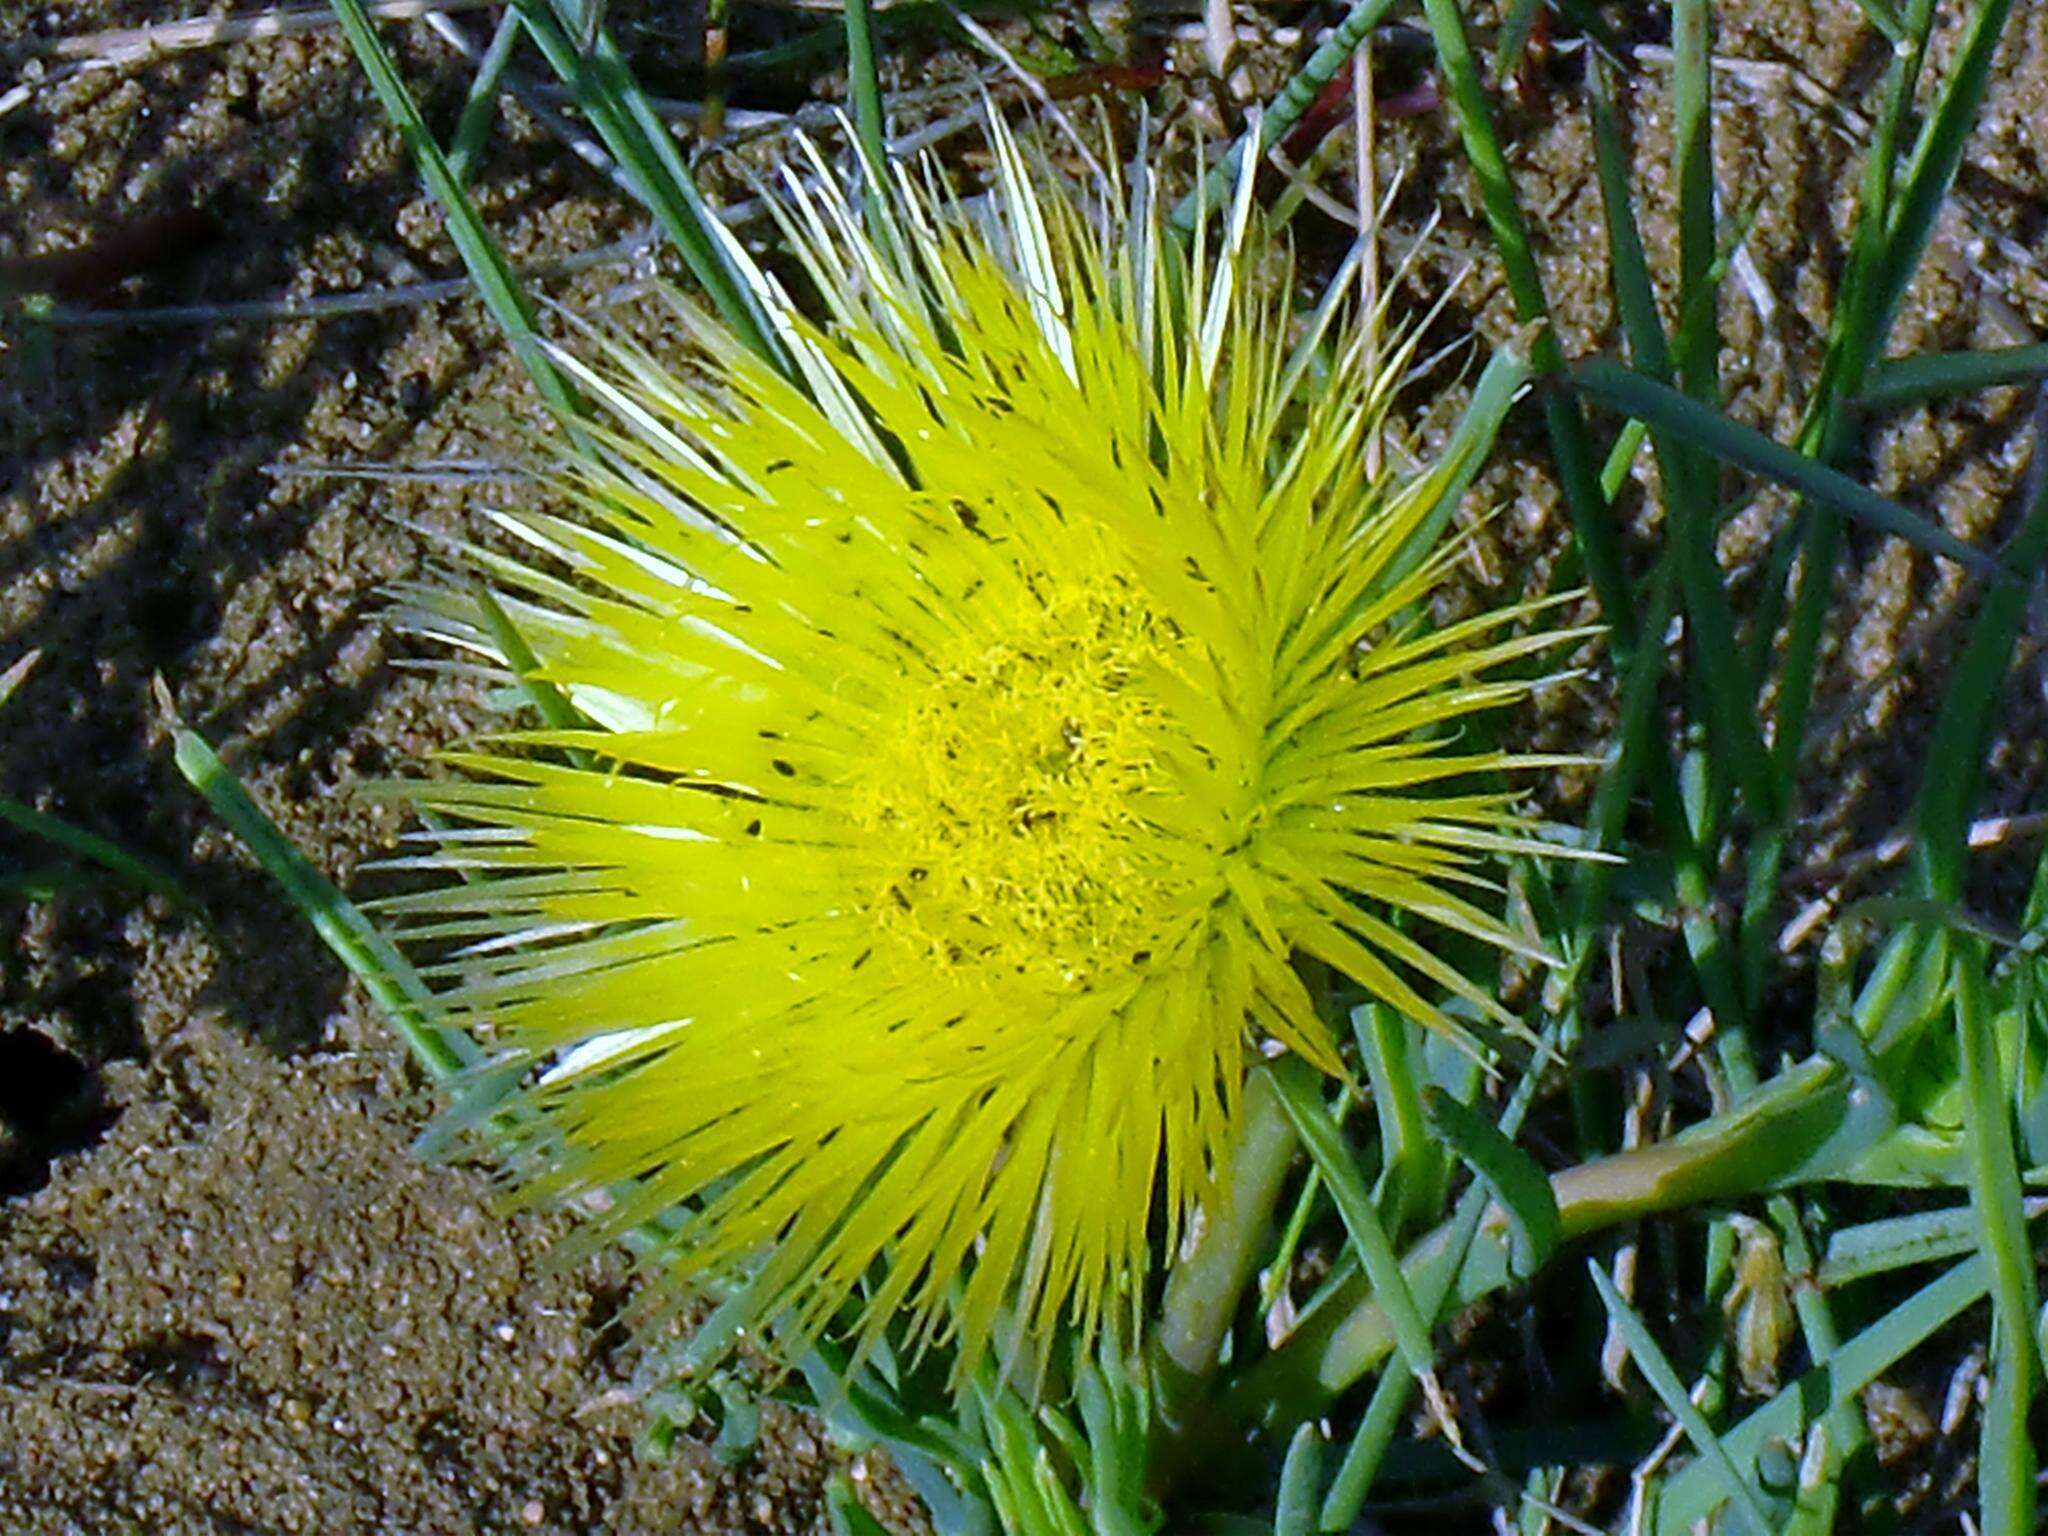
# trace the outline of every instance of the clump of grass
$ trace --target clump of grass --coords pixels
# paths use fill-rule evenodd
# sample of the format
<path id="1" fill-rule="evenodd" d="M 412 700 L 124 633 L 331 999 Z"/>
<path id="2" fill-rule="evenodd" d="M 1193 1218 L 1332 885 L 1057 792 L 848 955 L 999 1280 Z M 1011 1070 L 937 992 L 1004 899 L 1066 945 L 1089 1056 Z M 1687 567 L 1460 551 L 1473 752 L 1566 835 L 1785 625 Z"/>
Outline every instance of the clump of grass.
<path id="1" fill-rule="evenodd" d="M 1445 950 L 1437 998 L 1400 996 L 1310 963 L 1301 970 L 1338 1083 L 1289 1058 L 1252 1071 L 1197 1237 L 1162 1259 L 1163 1283 L 1127 1288 L 1139 1335 L 1107 1354 L 1046 1328 L 1036 1398 L 985 1360 L 935 1378 L 860 1303 L 891 1294 L 884 1278 L 849 1281 L 851 1311 L 795 1338 L 794 1382 L 848 1444 L 886 1444 L 944 1531 L 1149 1531 L 1214 1506 L 1217 1530 L 1344 1531 L 1420 1453 L 1405 1416 L 1417 1388 L 1476 1496 L 1528 1531 L 1602 1518 L 1635 1530 L 1821 1530 L 1884 1501 L 1856 1402 L 1872 1381 L 1989 1298 L 1991 1353 L 1975 1497 L 1983 1530 L 2033 1531 L 2036 1467 L 2026 1426 L 2042 1363 L 2030 1193 L 2048 1156 L 2041 959 L 2048 862 L 2017 920 L 1987 920 L 1963 907 L 1969 828 L 2026 598 L 2048 546 L 2048 473 L 2036 467 L 2006 546 L 1981 550 L 1859 482 L 1855 424 L 1863 411 L 2044 374 L 2040 349 L 1888 360 L 1889 332 L 1955 176 L 2012 9 L 2009 0 L 1970 3 L 1948 68 L 1930 76 L 1936 0 L 1861 4 L 1888 50 L 1825 362 L 1792 442 L 1776 443 L 1722 411 L 1717 291 L 1742 232 L 1719 217 L 1713 167 L 1711 0 L 1675 0 L 1670 96 L 1680 239 L 1666 327 L 1642 239 L 1605 57 L 1586 75 L 1620 334 L 1612 355 L 1564 357 L 1483 72 L 1457 0 L 1422 0 L 1438 73 L 1517 312 L 1534 330 L 1532 395 L 1608 641 L 1617 711 L 1580 848 L 1621 858 L 1561 866 L 1503 847 L 1532 944 L 1557 956 L 1560 972 L 1514 1008 L 1533 1049 L 1461 1053 L 1425 1028 L 1437 1014 L 1501 1009 L 1498 965 L 1480 951 Z M 1787 974 L 1772 939 L 1845 517 L 1976 573 L 1984 596 L 1934 729 L 1913 812 L 1914 862 L 1898 898 L 1834 916 L 1816 978 Z M 1597 1305 L 1649 1393 L 1602 1457 L 1637 1467 L 1626 1507 L 1557 1508 L 1564 1479 L 1585 1453 L 1512 1457 L 1441 1386 L 1437 1329 L 1454 1308 L 1513 1285 Z M 684 257 L 723 326 L 754 351 L 764 381 L 796 362 L 611 42 L 580 8 L 520 0 L 500 37 L 529 36 Z M 1584 1107 L 1606 1031 L 1588 997 L 1608 940 L 1631 908 L 1673 928 L 1683 945 L 1648 991 L 1673 1013 L 1712 1021 L 1696 1049 L 1714 1088 L 1714 1111 L 1658 1140 L 1614 1152 L 1583 1112 L 1558 1141 L 1525 1135 L 1558 1096 Z M 356 50 L 446 213 L 472 275 L 580 452 L 604 461 L 589 387 L 554 360 L 462 188 L 478 152 L 484 81 L 444 159 L 353 0 L 335 0 Z M 368 922 L 304 869 L 189 735 L 179 759 L 381 998 L 431 1072 L 454 1072 L 462 1050 Z M 1361 0 L 1169 223 L 1193 242 L 1244 187 L 1245 166 L 1290 129 L 1393 6 Z M 1738 593 L 1716 556 L 1723 477 L 1733 472 L 1792 492 L 1761 585 Z M 1630 1294 L 1615 1231 L 1654 1215 L 1660 1242 L 1700 1248 L 1703 1283 L 1663 1308 Z M 704 1278 L 714 1308 L 674 1367 L 686 1387 L 760 1311 L 741 1267 Z M 476 620 L 565 744 L 602 751 L 597 738 L 559 735 L 574 713 L 502 604 Z M 872 173 L 883 157 L 872 17 L 855 3 L 845 11 L 858 151 Z M 1652 551 L 1623 546 L 1614 499 L 1643 447 L 1656 455 L 1665 533 Z M 647 1254 L 672 1253 L 681 1221 L 653 1199 L 627 1240 Z M 1329 1267 L 1305 1303 L 1281 1316 L 1286 1277 L 1309 1251 Z M 1800 1374 L 1747 1410 L 1732 1384 L 1765 1380 L 1784 1356 Z M 469 1117 L 520 1134 L 518 1103 L 484 1094 Z M 1764 1034 L 1766 999 L 1811 995 L 1809 1015 Z M 1952 1194 L 1945 1208 L 1902 1211 L 1884 1199 L 1898 1185 Z M 715 1381 L 729 1426 L 746 1421 L 745 1371 Z M 1847 1190 L 1866 1219 L 1829 1230 L 1821 1208 Z M 873 1526 L 843 1487 L 830 1502 L 841 1529 Z M 1727 868 L 1745 872 L 1734 911 L 1716 897 Z M 1561 22 L 1604 36 L 1580 5 L 1556 5 Z M 1517 1 L 1505 31 L 1526 35 L 1536 7 Z M 1688 642 L 1674 659 L 1662 639 L 1676 617 Z M 1135 1195 L 1120 1219 L 1146 1231 Z"/>

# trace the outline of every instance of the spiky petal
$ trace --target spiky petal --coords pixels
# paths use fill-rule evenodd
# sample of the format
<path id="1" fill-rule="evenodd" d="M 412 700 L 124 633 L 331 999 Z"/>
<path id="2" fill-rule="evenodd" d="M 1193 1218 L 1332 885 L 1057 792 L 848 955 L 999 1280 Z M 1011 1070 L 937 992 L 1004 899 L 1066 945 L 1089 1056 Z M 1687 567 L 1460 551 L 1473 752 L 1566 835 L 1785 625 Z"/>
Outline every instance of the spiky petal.
<path id="1" fill-rule="evenodd" d="M 416 803 L 453 821 L 427 862 L 465 877 L 397 906 L 422 935 L 477 940 L 448 966 L 447 1008 L 527 1072 L 522 1121 L 545 1154 L 538 1190 L 609 1189 L 600 1235 L 687 1202 L 667 1272 L 745 1285 L 753 1319 L 800 1343 L 861 1292 L 865 1329 L 906 1313 L 972 1369 L 1006 1315 L 1032 1333 L 1138 1299 L 1159 1208 L 1174 1229 L 1206 1196 L 1231 1143 L 1244 1072 L 1264 1038 L 1341 1070 L 1295 961 L 1313 956 L 1406 1016 L 1443 1029 L 1442 994 L 1495 1005 L 1392 918 L 1400 912 L 1511 949 L 1523 944 L 1469 895 L 1484 857 L 1532 846 L 1507 797 L 1465 785 L 1533 760 L 1455 748 L 1453 723 L 1532 686 L 1485 675 L 1558 639 L 1516 631 L 1526 607 L 1435 630 L 1404 623 L 1445 576 L 1448 552 L 1416 553 L 1456 466 L 1375 482 L 1363 466 L 1393 375 L 1368 367 L 1361 322 L 1290 343 L 1290 280 L 1251 259 L 1243 201 L 1215 247 L 1178 254 L 1140 200 L 1093 214 L 997 127 L 990 211 L 970 219 L 940 179 L 898 183 L 873 238 L 827 176 L 787 185 L 779 216 L 826 309 L 813 323 L 756 272 L 756 296 L 794 367 L 790 378 L 687 303 L 688 354 L 663 362 L 614 340 L 580 382 L 610 413 L 597 447 L 560 471 L 561 506 L 502 519 L 537 552 L 530 563 L 482 556 L 539 669 L 593 724 L 505 733 L 450 759 L 460 776 L 413 785 Z M 505 663 L 461 596 L 422 595 L 422 625 Z M 1335 361 L 1304 391 L 1309 342 Z"/>

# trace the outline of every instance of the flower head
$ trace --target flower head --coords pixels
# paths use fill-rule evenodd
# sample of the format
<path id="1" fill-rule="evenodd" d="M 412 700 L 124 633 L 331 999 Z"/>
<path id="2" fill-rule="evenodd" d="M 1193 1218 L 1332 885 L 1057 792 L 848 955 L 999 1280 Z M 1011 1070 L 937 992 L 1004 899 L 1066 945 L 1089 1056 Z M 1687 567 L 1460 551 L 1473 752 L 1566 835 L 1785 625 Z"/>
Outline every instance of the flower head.
<path id="1" fill-rule="evenodd" d="M 866 1335 L 895 1315 L 981 1359 L 1005 1316 L 1031 1332 L 1137 1301 L 1152 1240 L 1214 1195 L 1247 1067 L 1267 1040 L 1341 1073 L 1333 1040 L 1295 966 L 1311 956 L 1411 1018 L 1445 1030 L 1444 992 L 1499 1015 L 1483 991 L 1433 954 L 1397 913 L 1513 949 L 1523 944 L 1470 895 L 1485 857 L 1532 846 L 1508 796 L 1476 780 L 1533 760 L 1458 748 L 1454 723 L 1534 686 L 1487 673 L 1558 640 L 1514 630 L 1527 606 L 1433 629 L 1414 621 L 1454 551 L 1427 549 L 1457 466 L 1375 479 L 1364 451 L 1394 381 L 1364 341 L 1373 318 L 1295 326 L 1289 277 L 1253 260 L 1245 199 L 1217 243 L 1187 256 L 1167 241 L 1144 198 L 1096 214 L 996 126 L 989 206 L 966 209 L 939 176 L 901 177 L 868 226 L 837 190 L 792 178 L 777 204 L 788 243 L 823 297 L 815 322 L 746 264 L 787 368 L 751 353 L 718 321 L 679 300 L 687 352 L 664 363 L 616 339 L 579 377 L 609 421 L 559 472 L 560 509 L 503 516 L 535 558 L 481 556 L 543 682 L 565 693 L 589 724 L 504 733 L 450 759 L 460 775 L 411 787 L 416 803 L 446 818 L 429 861 L 465 877 L 397 906 L 420 934 L 474 940 L 448 967 L 447 1008 L 524 1072 L 518 1121 L 545 1151 L 539 1189 L 610 1191 L 599 1235 L 685 1203 L 667 1272 L 744 1285 L 752 1319 L 802 1341 L 857 1297 Z M 424 626 L 511 665 L 463 597 L 420 594 Z"/>

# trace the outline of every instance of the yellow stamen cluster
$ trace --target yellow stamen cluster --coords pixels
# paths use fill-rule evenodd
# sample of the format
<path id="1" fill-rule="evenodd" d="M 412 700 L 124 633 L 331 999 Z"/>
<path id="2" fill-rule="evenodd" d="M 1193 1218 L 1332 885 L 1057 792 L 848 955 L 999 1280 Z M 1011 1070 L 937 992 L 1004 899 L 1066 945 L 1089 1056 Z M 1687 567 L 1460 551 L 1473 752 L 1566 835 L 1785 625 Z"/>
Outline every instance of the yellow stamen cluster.
<path id="1" fill-rule="evenodd" d="M 1066 991 L 1097 984 L 1104 969 L 1142 965 L 1167 936 L 1153 931 L 1171 883 L 1188 879 L 1191 851 L 1165 848 L 1143 819 L 1147 800 L 1170 792 L 1156 742 L 1174 723 L 1146 695 L 1141 679 L 1167 662 L 1172 636 L 1128 589 L 1108 582 L 1024 596 L 1011 634 L 989 638 L 909 697 L 901 722 L 847 787 L 864 838 L 850 872 L 856 888 L 866 887 L 888 938 L 947 978 L 998 986 L 1024 976 Z"/>

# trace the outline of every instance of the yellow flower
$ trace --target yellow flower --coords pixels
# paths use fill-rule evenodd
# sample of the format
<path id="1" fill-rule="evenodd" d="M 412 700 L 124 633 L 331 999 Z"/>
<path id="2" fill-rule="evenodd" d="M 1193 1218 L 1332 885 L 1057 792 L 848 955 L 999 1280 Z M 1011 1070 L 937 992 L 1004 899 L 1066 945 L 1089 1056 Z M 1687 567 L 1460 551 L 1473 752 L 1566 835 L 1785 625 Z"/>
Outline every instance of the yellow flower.
<path id="1" fill-rule="evenodd" d="M 1402 361 L 1375 368 L 1365 320 L 1294 326 L 1289 274 L 1253 259 L 1248 199 L 1189 257 L 1169 242 L 1143 193 L 1095 212 L 996 125 L 994 190 L 976 208 L 933 173 L 899 177 L 872 237 L 817 160 L 777 198 L 787 243 L 823 297 L 814 323 L 737 252 L 796 382 L 680 300 L 688 350 L 664 362 L 617 340 L 577 373 L 609 422 L 555 480 L 562 507 L 500 519 L 537 552 L 530 563 L 480 555 L 515 626 L 588 728 L 511 730 L 450 759 L 461 775 L 411 787 L 416 804 L 445 818 L 427 862 L 464 878 L 395 905 L 416 938 L 471 941 L 448 966 L 447 1008 L 513 1068 L 540 1192 L 610 1191 L 592 1230 L 603 1237 L 688 1202 L 663 1270 L 674 1281 L 745 1285 L 751 1322 L 798 1346 L 853 1303 L 862 1340 L 907 1314 L 915 1341 L 950 1339 L 966 1372 L 996 1343 L 1136 1306 L 1155 1240 L 1170 1246 L 1230 1150 L 1245 1070 L 1269 1040 L 1339 1074 L 1335 1044 L 1295 966 L 1310 956 L 1416 1021 L 1449 1030 L 1434 995 L 1500 1009 L 1406 930 L 1399 913 L 1515 950 L 1526 946 L 1468 894 L 1490 854 L 1535 849 L 1509 798 L 1474 779 L 1538 761 L 1458 748 L 1454 722 L 1535 686 L 1485 674 L 1559 640 L 1513 630 L 1532 605 L 1434 629 L 1415 620 L 1456 550 L 1421 551 L 1457 466 L 1374 480 L 1364 454 Z M 422 594 L 419 623 L 508 667 L 463 596 Z"/>

